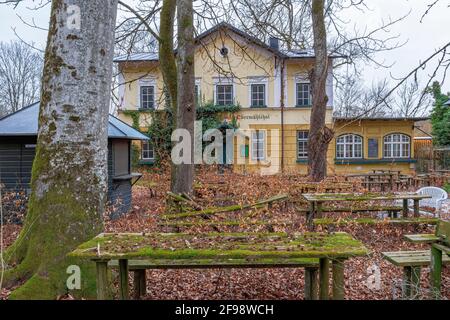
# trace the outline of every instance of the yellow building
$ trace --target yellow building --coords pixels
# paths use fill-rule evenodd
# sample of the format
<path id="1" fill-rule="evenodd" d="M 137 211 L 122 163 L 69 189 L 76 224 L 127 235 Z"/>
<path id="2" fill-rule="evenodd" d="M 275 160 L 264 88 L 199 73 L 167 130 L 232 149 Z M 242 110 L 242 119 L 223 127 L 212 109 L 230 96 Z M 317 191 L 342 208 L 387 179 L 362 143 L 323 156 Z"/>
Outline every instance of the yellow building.
<path id="1" fill-rule="evenodd" d="M 307 142 L 312 102 L 309 75 L 314 63 L 314 54 L 307 50 L 281 50 L 277 39 L 270 39 L 270 44 L 263 43 L 229 24 L 221 23 L 198 36 L 195 57 L 196 95 L 201 102 L 210 101 L 217 105 L 229 105 L 238 104 L 242 107 L 237 116 L 239 129 L 250 134 L 244 139 L 234 139 L 234 166 L 236 171 L 251 171 L 263 168 L 269 170 L 307 174 Z M 328 150 L 329 173 L 344 173 L 365 172 L 373 169 L 394 168 L 410 173 L 414 170 L 414 152 L 411 148 L 415 119 L 333 119 L 333 57 L 331 57 L 326 89 L 328 98 L 326 125 L 335 129 L 336 135 Z M 157 52 L 122 56 L 115 59 L 119 67 L 119 118 L 145 132 L 151 121 L 148 111 L 140 113 L 138 118 L 130 116 L 130 109 L 136 112 L 164 108 L 163 80 L 160 70 Z M 143 163 L 152 162 L 154 154 L 151 145 L 143 144 L 141 153 Z"/>

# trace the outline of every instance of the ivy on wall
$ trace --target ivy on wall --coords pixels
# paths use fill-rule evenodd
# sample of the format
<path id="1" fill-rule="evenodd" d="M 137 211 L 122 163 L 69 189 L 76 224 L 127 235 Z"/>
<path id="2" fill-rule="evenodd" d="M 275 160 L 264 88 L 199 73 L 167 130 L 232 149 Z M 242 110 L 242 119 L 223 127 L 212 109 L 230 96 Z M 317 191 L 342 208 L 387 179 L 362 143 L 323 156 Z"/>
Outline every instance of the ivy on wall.
<path id="1" fill-rule="evenodd" d="M 172 133 L 175 128 L 175 121 L 171 107 L 166 107 L 161 110 L 124 110 L 123 114 L 132 118 L 132 127 L 140 131 L 140 117 L 143 112 L 151 115 L 151 123 L 146 134 L 150 137 L 154 150 L 156 166 L 166 159 L 169 159 L 172 146 L 171 137 Z M 231 119 L 231 122 L 226 124 L 226 128 L 237 128 L 238 124 L 235 115 L 241 108 L 239 104 L 234 105 L 222 106 L 216 105 L 212 102 L 208 102 L 196 107 L 196 119 L 202 122 L 202 131 L 203 133 L 209 129 L 224 128 L 223 119 L 225 115 Z M 133 165 L 138 165 L 139 161 L 139 150 L 132 149 Z"/>

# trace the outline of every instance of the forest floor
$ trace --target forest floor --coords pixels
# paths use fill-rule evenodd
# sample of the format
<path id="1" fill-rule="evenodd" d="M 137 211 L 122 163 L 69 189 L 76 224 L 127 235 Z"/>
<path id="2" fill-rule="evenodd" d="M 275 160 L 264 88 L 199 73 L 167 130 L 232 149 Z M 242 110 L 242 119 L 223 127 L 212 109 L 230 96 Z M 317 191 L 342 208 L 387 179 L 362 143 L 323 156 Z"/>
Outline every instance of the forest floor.
<path id="1" fill-rule="evenodd" d="M 143 299 L 303 299 L 303 269 L 213 269 L 191 270 L 147 270 L 147 294 Z M 389 251 L 429 249 L 427 245 L 417 245 L 404 241 L 403 235 L 409 233 L 430 233 L 434 231 L 428 226 L 406 226 L 387 224 L 365 225 L 353 224 L 345 226 L 335 227 L 332 231 L 345 231 L 364 243 L 370 251 L 369 255 L 348 260 L 345 268 L 346 299 L 361 300 L 401 299 L 402 270 L 382 258 L 382 252 Z M 276 203 L 269 208 L 250 209 L 250 216 L 260 216 L 273 222 L 289 220 L 295 221 L 295 231 L 305 231 L 304 217 L 295 210 L 299 203 L 289 203 L 293 199 L 298 200 L 302 197 L 294 191 L 306 178 L 295 176 L 276 176 L 242 175 L 230 173 L 219 175 L 213 170 L 198 172 L 196 178 L 196 192 L 195 199 L 201 207 L 222 206 L 233 204 L 252 203 L 257 200 L 271 197 L 283 193 L 290 194 L 288 205 Z M 149 170 L 133 189 L 133 201 L 131 213 L 113 221 L 106 219 L 105 224 L 106 232 L 145 232 L 164 231 L 158 224 L 160 217 L 166 210 L 166 193 L 170 187 L 170 177 L 165 171 L 157 172 Z M 21 226 L 7 223 L 3 228 L 4 247 L 10 245 L 18 235 Z M 421 276 L 421 295 L 416 299 L 426 299 L 428 295 L 429 268 L 423 268 Z M 443 299 L 450 299 L 450 268 L 445 267 L 443 273 Z M 190 228 L 189 232 L 214 231 L 238 231 L 234 228 L 230 230 L 225 227 L 214 230 L 209 226 L 196 226 Z M 374 269 L 379 269 L 381 284 L 379 288 L 368 285 Z M 267 226 L 239 226 L 239 231 L 266 231 Z M 3 289 L 0 293 L 0 299 L 8 298 L 9 290 Z M 281 225 L 274 225 L 271 231 L 282 231 L 286 229 Z M 360 187 L 359 192 L 367 191 Z"/>

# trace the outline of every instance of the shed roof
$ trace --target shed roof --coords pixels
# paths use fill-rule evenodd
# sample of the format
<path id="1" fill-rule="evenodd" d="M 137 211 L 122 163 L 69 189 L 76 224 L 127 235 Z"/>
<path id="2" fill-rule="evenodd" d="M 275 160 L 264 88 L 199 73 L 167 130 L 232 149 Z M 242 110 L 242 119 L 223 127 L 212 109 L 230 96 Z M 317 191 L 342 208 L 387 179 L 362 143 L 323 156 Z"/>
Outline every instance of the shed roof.
<path id="1" fill-rule="evenodd" d="M 38 128 L 39 107 L 41 103 L 37 102 L 18 111 L 0 119 L 0 136 L 37 136 Z M 149 138 L 143 134 L 117 118 L 109 114 L 108 133 L 108 138 L 136 140 L 148 140 Z"/>

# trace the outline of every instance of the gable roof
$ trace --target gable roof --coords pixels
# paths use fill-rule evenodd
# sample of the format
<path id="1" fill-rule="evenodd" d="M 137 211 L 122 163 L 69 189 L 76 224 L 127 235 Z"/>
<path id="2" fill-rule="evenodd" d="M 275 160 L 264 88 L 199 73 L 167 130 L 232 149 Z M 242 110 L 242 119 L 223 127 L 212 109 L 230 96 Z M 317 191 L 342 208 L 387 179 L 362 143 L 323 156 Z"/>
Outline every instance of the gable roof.
<path id="1" fill-rule="evenodd" d="M 37 136 L 38 128 L 39 107 L 41 103 L 37 102 L 18 111 L 0 119 L 0 137 L 12 136 Z M 135 140 L 149 140 L 149 138 L 127 124 L 112 115 L 109 115 L 108 130 L 108 138 Z"/>
<path id="2" fill-rule="evenodd" d="M 203 39 L 212 34 L 222 29 L 229 30 L 237 34 L 249 42 L 262 48 L 281 58 L 287 59 L 310 58 L 315 58 L 314 50 L 310 49 L 306 49 L 302 50 L 298 49 L 288 50 L 280 50 L 272 47 L 255 37 L 226 22 L 222 22 L 217 24 L 199 35 L 195 38 L 196 43 L 198 43 Z M 133 53 L 122 55 L 115 57 L 114 62 L 142 62 L 159 61 L 158 52 L 149 52 L 147 53 Z M 332 55 L 331 58 L 337 58 L 341 56 Z"/>

